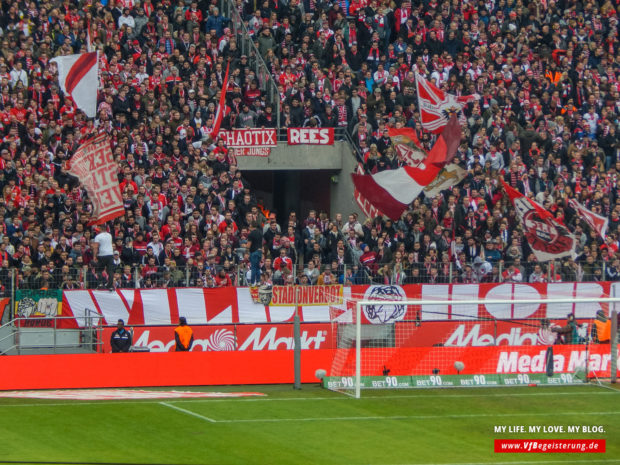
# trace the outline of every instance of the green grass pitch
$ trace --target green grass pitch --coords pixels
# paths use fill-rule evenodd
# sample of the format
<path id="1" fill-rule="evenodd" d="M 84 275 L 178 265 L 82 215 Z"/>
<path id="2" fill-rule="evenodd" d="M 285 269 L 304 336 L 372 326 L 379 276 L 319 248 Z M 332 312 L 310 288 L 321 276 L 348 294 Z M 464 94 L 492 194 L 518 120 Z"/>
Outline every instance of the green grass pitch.
<path id="1" fill-rule="evenodd" d="M 174 465 L 197 464 L 212 465 L 341 464 L 361 465 L 450 464 L 620 464 L 620 391 L 597 386 L 555 387 L 480 388 L 378 391 L 363 391 L 360 400 L 322 389 L 316 385 L 304 385 L 302 390 L 294 390 L 289 386 L 247 386 L 220 388 L 176 388 L 177 390 L 254 391 L 267 394 L 260 398 L 193 399 L 110 401 L 77 401 L 0 399 L 0 463 L 71 464 L 159 464 Z M 586 438 L 607 439 L 606 454 L 497 454 L 493 452 L 493 439 L 521 439 L 555 439 Z M 557 434 L 503 433 L 493 431 L 498 426 L 542 426 L 573 425 L 604 426 L 604 433 Z"/>

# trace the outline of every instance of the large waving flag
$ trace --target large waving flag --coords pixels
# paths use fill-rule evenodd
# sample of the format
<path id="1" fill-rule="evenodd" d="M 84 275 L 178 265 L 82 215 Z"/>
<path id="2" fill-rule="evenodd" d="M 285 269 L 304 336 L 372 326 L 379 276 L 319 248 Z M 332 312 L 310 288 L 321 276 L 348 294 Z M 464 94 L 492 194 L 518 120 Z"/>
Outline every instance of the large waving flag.
<path id="1" fill-rule="evenodd" d="M 394 146 L 398 158 L 407 166 L 418 166 L 423 162 L 426 157 L 425 151 L 420 148 L 420 142 L 414 129 L 407 127 L 401 128 L 388 128 L 388 134 Z"/>
<path id="2" fill-rule="evenodd" d="M 443 127 L 447 124 L 450 114 L 460 112 L 465 104 L 477 99 L 478 95 L 460 96 L 455 96 L 444 92 L 420 75 L 416 73 L 416 85 L 421 124 L 424 129 L 430 132 L 437 134 L 441 132 Z"/>
<path id="3" fill-rule="evenodd" d="M 412 146 L 419 147 L 420 143 L 418 136 L 414 129 L 410 127 L 406 127 L 398 128 L 388 127 L 388 134 L 394 144 L 400 143 Z"/>
<path id="4" fill-rule="evenodd" d="M 67 163 L 67 171 L 78 178 L 81 184 L 85 188 L 94 207 L 89 225 L 96 224 L 101 224 L 124 214 L 125 212 L 117 175 L 118 167 L 113 155 L 107 135 L 102 134 L 82 144 Z"/>
<path id="5" fill-rule="evenodd" d="M 98 61 L 97 52 L 86 53 L 73 55 L 61 56 L 52 59 L 51 61 L 56 63 L 58 68 L 58 78 L 59 84 L 64 94 L 71 97 L 79 109 L 81 109 L 87 116 L 92 118 L 96 116 L 98 79 Z"/>
<path id="6" fill-rule="evenodd" d="M 573 255 L 575 250 L 576 241 L 574 236 L 567 227 L 557 221 L 552 214 L 538 204 L 507 184 L 502 180 L 503 187 L 512 202 L 521 221 L 526 239 L 538 261 L 546 261 Z"/>
<path id="7" fill-rule="evenodd" d="M 570 199 L 568 202 L 571 207 L 577 212 L 578 216 L 584 220 L 589 226 L 599 234 L 604 240 L 606 236 L 606 230 L 608 226 L 608 218 L 599 215 L 589 210 L 580 203 L 574 199 Z"/>
<path id="8" fill-rule="evenodd" d="M 364 214 L 368 218 L 373 218 L 383 216 L 383 213 L 379 210 L 354 187 L 354 197 L 359 207 Z M 358 166 L 356 172 L 359 175 L 364 175 L 364 169 L 362 164 L 358 162 Z"/>
<path id="9" fill-rule="evenodd" d="M 461 168 L 459 165 L 452 163 L 443 168 L 434 180 L 423 189 L 426 198 L 433 198 L 440 194 L 441 192 L 454 186 L 461 182 L 467 175 L 467 171 Z"/>
<path id="10" fill-rule="evenodd" d="M 419 167 L 426 162 L 427 154 L 420 146 L 420 142 L 414 129 L 407 127 L 401 128 L 388 128 L 388 133 L 391 139 L 398 157 L 407 166 Z M 457 184 L 466 176 L 467 172 L 455 164 L 451 164 L 445 166 L 433 181 L 422 190 L 426 197 L 435 197 L 442 191 L 447 189 Z M 356 192 L 356 200 L 359 198 Z M 360 206 L 365 213 L 364 208 L 360 205 Z M 367 202 L 362 205 L 367 205 Z"/>
<path id="11" fill-rule="evenodd" d="M 219 132 L 222 120 L 225 112 L 226 104 L 226 97 L 228 85 L 230 60 L 229 60 L 226 70 L 221 91 L 220 99 L 217 107 L 215 119 L 213 129 L 211 135 L 211 137 L 214 141 Z"/>
<path id="12" fill-rule="evenodd" d="M 448 124 L 429 153 L 424 163 L 424 168 L 407 166 L 393 170 L 384 171 L 371 175 L 352 174 L 353 181 L 357 192 L 372 203 L 374 207 L 393 220 L 397 220 L 407 208 L 410 203 L 421 193 L 425 186 L 429 185 L 437 176 L 445 165 L 449 164 L 452 160 L 460 143 L 461 135 L 461 128 L 454 114 Z"/>

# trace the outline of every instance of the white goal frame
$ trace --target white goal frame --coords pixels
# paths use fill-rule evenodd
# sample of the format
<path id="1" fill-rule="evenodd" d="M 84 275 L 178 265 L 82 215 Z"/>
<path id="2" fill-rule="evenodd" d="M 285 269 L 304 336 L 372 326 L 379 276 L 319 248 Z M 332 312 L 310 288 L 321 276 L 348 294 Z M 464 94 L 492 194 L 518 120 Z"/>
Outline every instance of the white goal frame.
<path id="1" fill-rule="evenodd" d="M 423 306 L 442 305 L 470 305 L 517 304 L 521 305 L 534 304 L 568 304 L 591 303 L 597 303 L 620 304 L 620 297 L 593 297 L 591 298 L 570 298 L 548 299 L 544 298 L 538 299 L 487 299 L 465 300 L 426 300 L 422 299 L 416 300 L 360 300 L 356 302 L 356 308 L 355 323 L 356 327 L 355 364 L 355 391 L 354 398 L 361 398 L 361 336 L 362 307 L 366 305 L 377 305 L 378 302 L 391 303 L 408 306 L 411 305 Z M 620 307 L 617 305 L 610 306 L 609 311 L 610 318 Z M 616 358 L 616 354 L 611 353 L 612 361 Z M 615 344 L 611 343 L 612 351 Z"/>

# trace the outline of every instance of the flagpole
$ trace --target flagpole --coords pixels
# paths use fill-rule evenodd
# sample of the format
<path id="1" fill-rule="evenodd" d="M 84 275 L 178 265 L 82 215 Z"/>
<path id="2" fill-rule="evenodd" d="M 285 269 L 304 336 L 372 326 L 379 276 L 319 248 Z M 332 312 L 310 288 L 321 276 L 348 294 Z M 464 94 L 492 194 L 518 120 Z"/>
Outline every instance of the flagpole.
<path id="1" fill-rule="evenodd" d="M 94 123 L 97 118 L 97 114 L 99 93 L 99 89 L 102 88 L 101 75 L 101 71 L 99 67 L 99 59 L 100 61 L 99 53 L 99 49 L 95 50 L 96 54 L 97 78 L 96 100 L 95 115 L 93 118 L 93 129 L 94 127 Z M 91 22 L 92 21 L 88 20 L 87 25 L 87 34 L 86 38 L 87 42 L 87 52 L 91 53 L 93 52 L 93 48 L 91 36 Z"/>
<path id="2" fill-rule="evenodd" d="M 92 52 L 91 32 L 91 24 L 90 20 L 88 20 L 87 25 L 87 32 L 86 36 L 87 48 L 87 52 Z"/>
<path id="3" fill-rule="evenodd" d="M 230 59 L 228 59 L 226 71 L 224 79 L 222 85 L 220 98 L 216 112 L 213 130 L 211 134 L 211 138 L 214 142 L 218 134 L 220 129 L 222 119 L 224 115 L 226 104 L 226 96 L 228 84 L 230 61 Z"/>
<path id="4" fill-rule="evenodd" d="M 96 53 L 96 62 L 97 70 L 98 84 L 96 92 L 97 92 L 96 102 L 95 115 L 93 119 L 93 128 L 94 126 L 94 122 L 97 118 L 98 101 L 99 95 L 99 90 L 102 86 L 101 81 L 101 76 L 99 66 L 99 51 L 97 48 Z M 90 31 L 90 23 L 89 25 L 89 33 Z M 90 35 L 89 37 L 89 44 L 90 42 Z"/>

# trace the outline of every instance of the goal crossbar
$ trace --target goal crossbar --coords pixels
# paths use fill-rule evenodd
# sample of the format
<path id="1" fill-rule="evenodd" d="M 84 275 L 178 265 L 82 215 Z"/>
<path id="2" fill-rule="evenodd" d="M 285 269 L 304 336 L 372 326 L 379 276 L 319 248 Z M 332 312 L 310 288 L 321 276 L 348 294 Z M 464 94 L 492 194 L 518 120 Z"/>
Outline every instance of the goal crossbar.
<path id="1" fill-rule="evenodd" d="M 360 306 L 369 305 L 375 305 L 381 302 L 392 302 L 403 305 L 461 305 L 466 304 L 470 305 L 493 304 L 537 304 L 570 303 L 574 304 L 583 303 L 620 303 L 620 297 L 593 297 L 591 298 L 559 298 L 547 299 L 543 298 L 539 299 L 487 299 L 465 300 L 430 300 L 426 299 L 412 300 L 363 300 L 356 301 L 356 305 Z"/>

